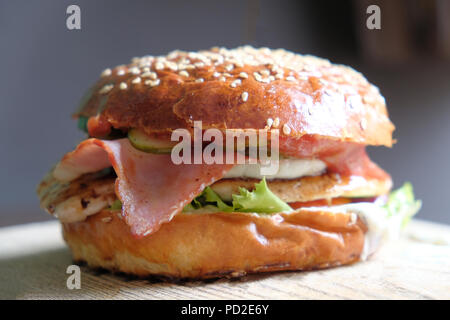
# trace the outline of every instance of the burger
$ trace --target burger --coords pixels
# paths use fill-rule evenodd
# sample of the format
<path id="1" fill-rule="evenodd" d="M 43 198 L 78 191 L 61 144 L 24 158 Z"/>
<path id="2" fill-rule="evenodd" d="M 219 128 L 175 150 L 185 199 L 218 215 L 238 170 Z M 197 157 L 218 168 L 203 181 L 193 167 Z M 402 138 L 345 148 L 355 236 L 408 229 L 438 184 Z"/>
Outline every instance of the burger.
<path id="1" fill-rule="evenodd" d="M 42 207 L 61 221 L 64 238 L 71 250 L 74 259 L 94 267 L 146 277 L 195 278 L 238 277 L 246 274 L 287 270 L 311 270 L 349 264 L 367 259 L 388 239 L 395 239 L 401 228 L 419 210 L 421 203 L 415 199 L 409 182 L 393 193 L 391 177 L 367 157 L 366 146 L 392 146 L 394 126 L 389 119 L 384 99 L 378 89 L 353 69 L 311 56 L 297 54 L 280 49 L 275 50 L 246 46 L 234 49 L 216 48 L 196 52 L 174 51 L 165 56 L 147 56 L 132 59 L 130 63 L 102 71 L 100 79 L 87 92 L 74 116 L 87 137 L 63 157 L 43 179 L 37 189 Z M 246 141 L 242 148 L 226 147 L 223 152 L 244 155 L 246 163 L 232 163 L 220 161 L 174 162 L 174 151 L 181 142 L 173 137 L 179 131 L 196 134 L 198 121 L 202 126 L 199 132 L 255 132 L 259 136 L 271 136 L 268 143 Z M 276 170 L 265 175 L 260 155 L 250 157 L 250 151 L 276 144 L 276 149 Z M 216 138 L 191 147 L 201 152 L 212 144 L 224 147 Z M 184 149 L 182 153 L 189 160 L 190 150 Z"/>

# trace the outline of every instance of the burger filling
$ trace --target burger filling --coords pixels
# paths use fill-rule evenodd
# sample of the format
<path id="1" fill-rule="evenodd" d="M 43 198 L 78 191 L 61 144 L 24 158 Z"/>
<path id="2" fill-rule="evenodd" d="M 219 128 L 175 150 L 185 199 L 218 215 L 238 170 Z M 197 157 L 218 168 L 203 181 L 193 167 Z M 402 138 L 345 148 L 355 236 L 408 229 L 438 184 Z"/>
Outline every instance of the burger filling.
<path id="1" fill-rule="evenodd" d="M 278 172 L 270 176 L 261 176 L 259 164 L 232 165 L 228 164 L 173 164 L 168 152 L 161 152 L 162 148 L 171 149 L 171 144 L 148 139 L 141 135 L 133 135 L 132 137 L 109 140 L 93 138 L 84 141 L 73 151 L 65 155 L 38 188 L 42 206 L 65 222 L 83 221 L 88 216 L 106 209 L 119 212 L 135 236 L 142 237 L 157 231 L 162 224 L 168 222 L 177 214 L 202 214 L 219 212 L 256 214 L 266 217 L 282 212 L 287 213 L 299 210 L 337 212 L 348 212 L 355 223 L 358 218 L 364 221 L 368 228 L 366 243 L 369 247 L 379 236 L 381 230 L 387 234 L 393 227 L 403 225 L 420 208 L 420 202 L 415 200 L 411 185 L 407 183 L 400 189 L 389 194 L 392 183 L 390 177 L 367 157 L 364 146 L 342 142 L 337 142 L 309 136 L 298 139 L 280 140 L 280 151 L 283 155 L 279 162 Z"/>
<path id="2" fill-rule="evenodd" d="M 274 174 L 266 177 L 268 179 L 293 179 L 308 176 L 316 176 L 326 172 L 326 164 L 322 161 L 318 159 L 280 159 L 278 165 L 278 171 Z M 246 178 L 263 179 L 264 177 L 261 173 L 261 164 L 241 164 L 233 167 L 224 175 L 224 178 Z"/>

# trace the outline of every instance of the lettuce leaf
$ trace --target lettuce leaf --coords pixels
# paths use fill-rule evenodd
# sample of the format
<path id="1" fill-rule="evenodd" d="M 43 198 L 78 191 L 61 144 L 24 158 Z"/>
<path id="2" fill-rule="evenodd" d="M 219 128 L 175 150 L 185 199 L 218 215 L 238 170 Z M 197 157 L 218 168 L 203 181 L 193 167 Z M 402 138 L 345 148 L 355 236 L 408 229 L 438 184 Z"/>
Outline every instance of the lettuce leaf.
<path id="1" fill-rule="evenodd" d="M 238 195 L 232 195 L 233 201 L 233 205 L 234 211 L 243 212 L 268 213 L 285 212 L 293 211 L 291 207 L 270 191 L 267 185 L 265 178 L 259 183 L 255 184 L 255 188 L 252 192 L 244 188 L 239 188 L 240 194 Z"/>
<path id="2" fill-rule="evenodd" d="M 219 195 L 213 191 L 210 187 L 206 187 L 203 192 L 184 207 L 183 212 L 242 212 L 267 213 L 288 212 L 293 211 L 291 207 L 271 192 L 267 185 L 265 178 L 255 185 L 255 188 L 252 192 L 244 188 L 239 188 L 239 194 L 232 195 L 233 200 L 232 203 L 227 203 L 221 199 Z M 387 203 L 383 207 L 387 213 L 387 218 L 399 218 L 401 222 L 403 228 L 420 209 L 423 203 L 419 200 L 415 200 L 412 184 L 407 182 L 400 188 L 390 193 Z M 120 200 L 116 200 L 109 208 L 111 210 L 120 210 L 122 206 Z"/>
<path id="3" fill-rule="evenodd" d="M 81 116 L 78 118 L 78 122 L 77 124 L 78 128 L 86 133 L 88 132 L 87 127 L 88 117 Z"/>
<path id="4" fill-rule="evenodd" d="M 114 211 L 120 210 L 122 209 L 122 205 L 121 201 L 117 199 L 118 200 L 116 200 L 110 205 L 109 210 Z"/>
<path id="5" fill-rule="evenodd" d="M 287 212 L 292 211 L 291 207 L 271 192 L 264 178 L 260 183 L 255 184 L 255 190 L 249 191 L 244 188 L 239 188 L 240 195 L 232 195 L 233 199 L 232 203 L 228 204 L 221 199 L 210 187 L 205 188 L 204 191 L 182 210 L 188 212 L 204 208 L 212 205 L 222 212 L 243 212 L 266 213 Z"/>
<path id="6" fill-rule="evenodd" d="M 217 206 L 220 211 L 227 212 L 233 212 L 235 207 L 227 205 L 210 187 L 207 187 L 204 191 L 204 193 L 205 199 L 207 203 L 214 203 L 216 207 Z"/>
<path id="7" fill-rule="evenodd" d="M 384 207 L 387 212 L 387 217 L 393 217 L 395 216 L 400 217 L 402 226 L 403 228 L 420 209 L 423 203 L 419 200 L 415 200 L 412 184 L 407 182 L 400 188 L 390 193 L 387 203 Z"/>

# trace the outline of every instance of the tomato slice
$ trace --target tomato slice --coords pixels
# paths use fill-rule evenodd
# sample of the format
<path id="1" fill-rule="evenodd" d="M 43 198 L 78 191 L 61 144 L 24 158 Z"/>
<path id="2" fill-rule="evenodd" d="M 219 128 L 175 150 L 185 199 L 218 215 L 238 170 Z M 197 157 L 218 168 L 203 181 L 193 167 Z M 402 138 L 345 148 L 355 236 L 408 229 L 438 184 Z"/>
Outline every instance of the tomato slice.
<path id="1" fill-rule="evenodd" d="M 93 137 L 103 138 L 109 135 L 111 131 L 112 127 L 110 123 L 103 117 L 99 115 L 91 117 L 90 117 L 87 122 L 87 129 L 90 136 Z"/>

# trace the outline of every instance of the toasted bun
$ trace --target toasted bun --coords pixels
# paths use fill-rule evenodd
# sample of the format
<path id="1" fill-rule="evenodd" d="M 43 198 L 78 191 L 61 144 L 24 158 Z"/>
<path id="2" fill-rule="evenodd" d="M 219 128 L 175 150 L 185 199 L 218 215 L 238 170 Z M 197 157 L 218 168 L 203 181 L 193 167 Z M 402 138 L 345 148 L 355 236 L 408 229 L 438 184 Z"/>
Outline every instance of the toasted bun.
<path id="1" fill-rule="evenodd" d="M 133 59 L 131 64 L 105 70 L 100 80 L 91 88 L 83 99 L 79 111 L 74 115 L 89 117 L 98 115 L 98 119 L 117 128 L 138 128 L 149 133 L 169 132 L 178 128 L 192 128 L 194 121 L 201 120 L 203 128 L 236 129 L 250 129 L 279 128 L 281 135 L 296 137 L 311 135 L 342 141 L 349 141 L 363 144 L 391 146 L 394 127 L 388 117 L 384 99 L 376 87 L 372 85 L 359 73 L 348 67 L 332 64 L 327 60 L 295 54 L 284 50 L 255 49 L 248 46 L 231 50 L 215 48 L 207 51 L 193 52 L 175 51 L 164 57 L 146 57 Z"/>
<path id="2" fill-rule="evenodd" d="M 277 214 L 269 216 L 242 213 L 186 214 L 177 215 L 170 223 L 163 225 L 159 231 L 147 237 L 140 239 L 134 238 L 118 213 L 104 210 L 100 213 L 89 217 L 83 222 L 63 223 L 63 232 L 65 240 L 71 248 L 74 260 L 87 262 L 91 266 L 142 276 L 158 275 L 174 278 L 199 278 L 203 279 L 224 276 L 241 276 L 247 273 L 287 270 L 300 270 L 317 269 L 352 263 L 359 260 L 364 244 L 364 234 L 368 230 L 362 221 L 347 213 L 335 213 L 300 210 L 290 214 Z"/>

